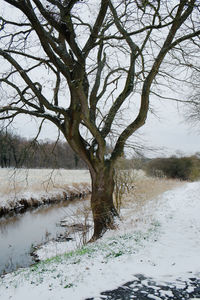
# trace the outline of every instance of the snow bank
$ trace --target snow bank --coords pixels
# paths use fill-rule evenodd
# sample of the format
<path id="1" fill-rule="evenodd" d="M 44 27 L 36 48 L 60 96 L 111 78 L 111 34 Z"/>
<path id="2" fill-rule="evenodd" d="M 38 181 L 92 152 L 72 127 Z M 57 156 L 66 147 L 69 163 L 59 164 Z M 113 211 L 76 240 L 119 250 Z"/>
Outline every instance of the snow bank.
<path id="1" fill-rule="evenodd" d="M 47 204 L 65 200 L 71 198 L 84 196 L 90 192 L 90 176 L 88 171 L 84 170 L 61 170 L 39 169 L 32 169 L 28 170 L 24 169 L 0 169 L 0 217 L 11 211 L 19 212 L 29 207 L 36 207 L 45 204 Z"/>

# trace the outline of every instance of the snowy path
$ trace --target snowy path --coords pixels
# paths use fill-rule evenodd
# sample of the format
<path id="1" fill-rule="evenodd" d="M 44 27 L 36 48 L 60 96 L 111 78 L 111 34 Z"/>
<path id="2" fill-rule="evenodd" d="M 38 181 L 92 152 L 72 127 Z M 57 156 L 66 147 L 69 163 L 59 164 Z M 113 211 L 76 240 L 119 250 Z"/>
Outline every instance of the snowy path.
<path id="1" fill-rule="evenodd" d="M 156 213 L 157 217 L 161 224 L 161 235 L 157 243 L 152 244 L 150 247 L 145 248 L 143 254 L 147 263 L 146 259 L 151 261 L 151 265 L 155 267 L 149 266 L 150 270 L 148 275 L 159 276 L 168 274 L 177 276 L 185 272 L 200 272 L 200 182 L 195 182 L 178 189 L 164 193 L 162 201 L 163 204 Z M 147 273 L 147 269 L 144 265 L 144 272 Z"/>
<path id="2" fill-rule="evenodd" d="M 115 289 L 102 292 L 99 297 L 88 298 L 88 300 L 103 299 L 128 299 L 153 299 L 157 300 L 166 299 L 182 299 L 184 300 L 189 299 L 200 300 L 200 183 L 198 182 L 189 184 L 183 188 L 165 193 L 162 202 L 162 209 L 156 212 L 157 218 L 162 225 L 161 230 L 161 235 L 157 241 L 145 248 L 138 254 L 136 263 L 132 261 L 131 264 L 135 271 L 135 276 L 130 277 L 130 281 Z"/>
<path id="3" fill-rule="evenodd" d="M 59 259 L 55 260 L 50 263 L 41 265 L 34 269 L 21 271 L 17 275 L 13 274 L 9 274 L 4 277 L 0 283 L 0 299 L 6 300 L 9 299 L 19 300 L 28 299 L 42 299 L 40 300 L 61 299 L 80 300 L 85 298 L 100 299 L 100 294 L 102 291 L 111 290 L 123 285 L 125 282 L 137 280 L 137 274 L 142 274 L 161 285 L 170 282 L 174 286 L 178 285 L 179 288 L 185 289 L 183 282 L 187 282 L 188 293 L 193 291 L 193 287 L 190 283 L 189 278 L 200 278 L 200 182 L 196 182 L 187 184 L 177 189 L 164 193 L 159 201 L 154 212 L 154 217 L 157 227 L 149 230 L 147 234 L 139 235 L 134 232 L 134 228 L 130 228 L 129 220 L 121 224 L 117 233 L 110 232 L 103 237 L 102 240 L 85 248 L 75 255 L 71 255 L 67 258 Z M 147 295 L 145 299 L 166 299 L 157 297 L 156 294 Z M 148 225 L 140 223 L 142 233 L 144 227 Z M 151 210 L 153 206 L 149 203 L 147 210 Z M 182 299 L 190 299 L 189 295 Z M 170 287 L 167 292 L 170 293 Z M 104 299 L 113 299 L 104 297 Z"/>

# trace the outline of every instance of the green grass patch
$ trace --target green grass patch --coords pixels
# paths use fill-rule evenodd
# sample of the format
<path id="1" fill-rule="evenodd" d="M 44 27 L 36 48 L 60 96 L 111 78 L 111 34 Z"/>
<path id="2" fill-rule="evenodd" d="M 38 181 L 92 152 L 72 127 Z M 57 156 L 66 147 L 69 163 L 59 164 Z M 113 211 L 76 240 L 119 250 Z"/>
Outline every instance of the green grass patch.
<path id="1" fill-rule="evenodd" d="M 79 269 L 79 263 L 81 268 L 82 261 L 84 265 L 89 265 L 93 262 L 97 261 L 103 263 L 107 263 L 120 257 L 124 255 L 133 255 L 138 252 L 141 247 L 143 247 L 146 240 L 154 239 L 158 237 L 160 230 L 160 223 L 154 220 L 148 230 L 144 232 L 140 231 L 125 234 L 111 237 L 112 238 L 102 239 L 95 243 L 89 244 L 73 251 L 47 259 L 33 265 L 29 268 L 24 269 L 20 269 L 19 271 L 14 273 L 10 283 L 13 286 L 20 284 L 20 282 L 27 281 L 33 285 L 38 285 L 45 281 L 46 277 L 51 279 L 53 285 L 56 280 L 59 279 L 60 285 L 66 289 L 71 288 L 74 284 L 72 278 L 69 278 L 67 272 L 62 273 L 59 269 L 59 265 L 63 264 L 66 271 L 69 265 L 76 265 L 76 269 Z"/>
<path id="2" fill-rule="evenodd" d="M 65 286 L 63 287 L 66 288 L 70 288 L 74 286 L 72 283 L 70 283 Z"/>

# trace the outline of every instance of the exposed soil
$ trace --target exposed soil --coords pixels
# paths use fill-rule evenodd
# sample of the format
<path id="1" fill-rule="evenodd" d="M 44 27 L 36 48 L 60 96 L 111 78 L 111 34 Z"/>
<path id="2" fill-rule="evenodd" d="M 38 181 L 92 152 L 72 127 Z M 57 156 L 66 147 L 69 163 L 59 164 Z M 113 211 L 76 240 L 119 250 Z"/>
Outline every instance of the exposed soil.
<path id="1" fill-rule="evenodd" d="M 135 275 L 136 279 L 128 282 L 121 286 L 113 290 L 102 292 L 100 297 L 96 298 L 88 298 L 84 300 L 93 300 L 97 299 L 108 300 L 127 300 L 134 299 L 147 300 L 151 299 L 158 300 L 173 300 L 200 299 L 200 276 L 197 278 L 192 277 L 185 281 L 177 279 L 175 282 L 156 283 L 152 278 L 148 278 L 140 274 Z"/>

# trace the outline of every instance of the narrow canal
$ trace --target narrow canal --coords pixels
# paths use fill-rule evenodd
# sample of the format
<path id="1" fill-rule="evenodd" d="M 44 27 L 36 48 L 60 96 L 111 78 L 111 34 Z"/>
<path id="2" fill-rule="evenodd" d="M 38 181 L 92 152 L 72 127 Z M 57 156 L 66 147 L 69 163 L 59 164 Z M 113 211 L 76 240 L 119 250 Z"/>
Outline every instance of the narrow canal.
<path id="1" fill-rule="evenodd" d="M 0 218 L 0 274 L 6 273 L 15 270 L 19 267 L 25 267 L 35 263 L 30 253 L 34 246 L 44 243 L 51 239 L 55 238 L 64 232 L 66 229 L 60 226 L 60 221 L 70 214 L 77 205 L 84 200 L 78 199 L 79 200 L 67 201 L 61 203 L 43 207 L 36 210 L 27 211 L 23 214 L 19 214 L 8 218 Z"/>

